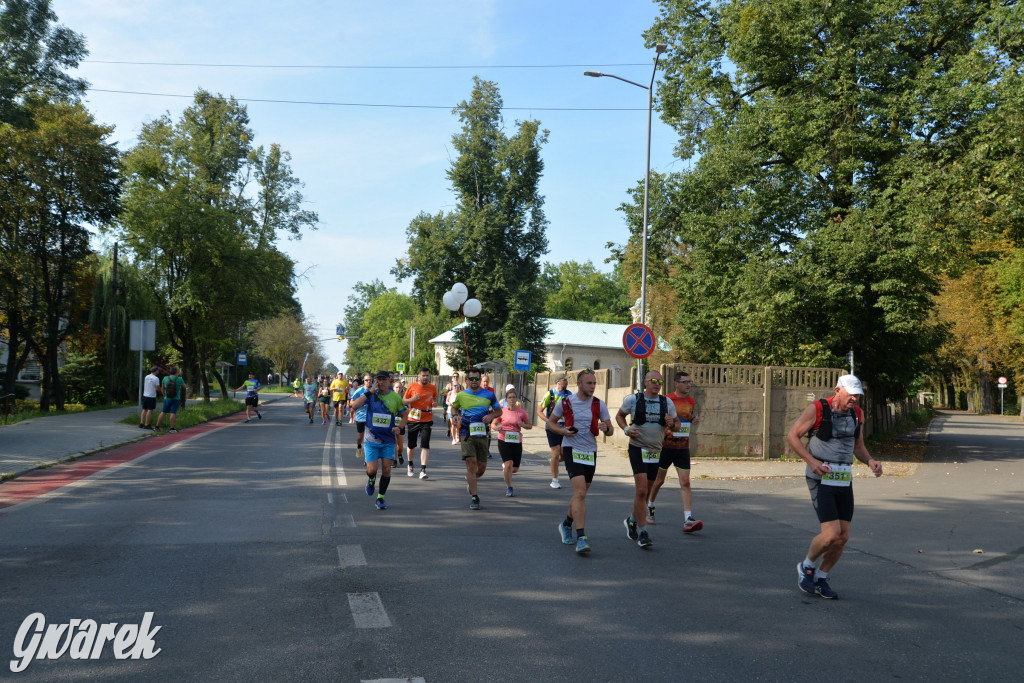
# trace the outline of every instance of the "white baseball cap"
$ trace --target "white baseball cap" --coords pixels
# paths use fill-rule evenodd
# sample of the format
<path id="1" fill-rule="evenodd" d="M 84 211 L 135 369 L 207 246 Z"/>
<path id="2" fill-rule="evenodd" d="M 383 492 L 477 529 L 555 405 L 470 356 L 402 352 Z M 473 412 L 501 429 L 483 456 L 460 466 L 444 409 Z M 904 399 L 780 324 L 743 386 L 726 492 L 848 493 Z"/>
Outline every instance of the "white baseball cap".
<path id="1" fill-rule="evenodd" d="M 512 390 L 516 390 L 516 387 L 512 384 L 508 384 L 505 388 L 505 394 Z"/>
<path id="2" fill-rule="evenodd" d="M 858 395 L 863 395 L 864 393 L 863 387 L 861 381 L 855 375 L 847 374 L 839 377 L 837 381 L 836 388 L 844 388 L 849 394 Z"/>

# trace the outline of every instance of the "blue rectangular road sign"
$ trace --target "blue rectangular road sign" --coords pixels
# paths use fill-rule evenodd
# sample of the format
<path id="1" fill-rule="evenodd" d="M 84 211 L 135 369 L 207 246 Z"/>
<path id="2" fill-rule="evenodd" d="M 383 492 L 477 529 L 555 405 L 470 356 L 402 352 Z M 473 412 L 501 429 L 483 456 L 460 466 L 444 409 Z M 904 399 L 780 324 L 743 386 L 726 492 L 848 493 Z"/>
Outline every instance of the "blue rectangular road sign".
<path id="1" fill-rule="evenodd" d="M 237 352 L 236 357 L 236 365 L 242 366 L 247 365 L 247 352 Z"/>
<path id="2" fill-rule="evenodd" d="M 529 370 L 532 358 L 532 352 L 528 350 L 517 350 L 515 353 L 514 370 L 525 372 Z"/>

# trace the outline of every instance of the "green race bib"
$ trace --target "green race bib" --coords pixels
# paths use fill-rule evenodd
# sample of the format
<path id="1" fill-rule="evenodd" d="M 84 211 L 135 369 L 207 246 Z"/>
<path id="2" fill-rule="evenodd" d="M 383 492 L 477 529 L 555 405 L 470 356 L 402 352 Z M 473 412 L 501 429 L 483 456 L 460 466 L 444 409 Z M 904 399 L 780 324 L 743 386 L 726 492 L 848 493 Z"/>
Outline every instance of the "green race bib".
<path id="1" fill-rule="evenodd" d="M 823 474 L 821 480 L 822 484 L 840 487 L 847 487 L 851 485 L 852 479 L 852 465 L 848 464 L 833 464 L 829 463 L 830 472 Z"/>

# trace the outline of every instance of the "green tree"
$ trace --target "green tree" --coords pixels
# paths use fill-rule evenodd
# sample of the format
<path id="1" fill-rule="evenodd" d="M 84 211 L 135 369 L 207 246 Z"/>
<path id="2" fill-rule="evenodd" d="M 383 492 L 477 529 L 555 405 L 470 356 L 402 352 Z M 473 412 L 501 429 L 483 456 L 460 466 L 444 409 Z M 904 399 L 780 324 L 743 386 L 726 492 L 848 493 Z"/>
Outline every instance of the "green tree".
<path id="1" fill-rule="evenodd" d="M 273 368 L 280 375 L 296 376 L 306 353 L 314 350 L 318 342 L 315 333 L 305 319 L 292 313 L 282 313 L 276 317 L 251 323 L 250 332 L 255 351 L 270 360 Z"/>
<path id="2" fill-rule="evenodd" d="M 827 0 L 736 0 L 712 4 L 698 0 L 662 0 L 663 13 L 646 35 L 649 43 L 664 41 L 671 45 L 658 92 L 665 119 L 679 131 L 678 155 L 699 158 L 689 171 L 659 179 L 651 220 L 653 250 L 677 268 L 674 278 L 684 353 L 701 360 L 725 362 L 838 364 L 847 349 L 855 349 L 861 371 L 881 396 L 903 394 L 938 341 L 930 318 L 938 275 L 967 254 L 977 226 L 946 210 L 947 200 L 922 188 L 937 184 L 974 144 L 977 128 L 998 104 L 1003 75 L 1019 70 L 1021 15 L 1018 3 L 979 3 L 972 0 L 910 6 L 885 0 L 838 4 Z M 627 206 L 633 237 L 627 251 L 636 252 L 639 211 Z"/>
<path id="3" fill-rule="evenodd" d="M 371 301 L 362 318 L 359 337 L 350 341 L 349 346 L 352 358 L 356 360 L 355 366 L 365 372 L 383 369 L 393 370 L 398 362 L 409 362 L 409 327 L 416 310 L 414 301 L 410 296 L 399 293 L 392 288 L 377 296 Z"/>
<path id="4" fill-rule="evenodd" d="M 45 411 L 53 400 L 58 410 L 64 407 L 64 393 L 59 368 L 60 349 L 65 340 L 84 323 L 95 264 L 92 257 L 86 225 L 110 221 L 118 211 L 117 150 L 105 140 L 113 129 L 98 125 L 81 105 L 33 100 L 28 109 L 36 125 L 28 130 L 0 123 L 0 148 L 7 151 L 0 159 L 0 188 L 5 199 L 0 215 L 2 221 L 4 261 L 10 256 L 12 261 L 0 269 L 6 287 L 12 288 L 4 297 L 8 328 L 16 352 L 21 344 L 20 335 L 29 343 L 44 369 L 40 406 Z"/>
<path id="5" fill-rule="evenodd" d="M 407 230 L 409 245 L 407 257 L 399 260 L 392 272 L 400 280 L 412 278 L 413 296 L 421 308 L 434 307 L 457 280 L 466 284 L 472 296 L 482 301 L 484 311 L 468 325 L 469 348 L 472 360 L 502 359 L 511 361 L 515 348 L 530 349 L 539 358 L 547 330 L 543 312 L 543 294 L 536 284 L 540 273 L 540 259 L 547 251 L 546 226 L 539 186 L 543 165 L 539 150 L 548 138 L 538 121 L 518 121 L 513 135 L 503 132 L 502 101 L 496 83 L 475 78 L 471 97 L 455 109 L 463 128 L 451 139 L 458 155 L 446 173 L 457 199 L 457 209 L 432 215 L 422 213 L 412 220 Z M 457 351 L 453 360 L 460 364 L 465 361 L 463 351 Z"/>
<path id="6" fill-rule="evenodd" d="M 200 90 L 176 124 L 166 115 L 144 125 L 137 145 L 124 156 L 125 212 L 118 230 L 165 306 L 162 314 L 173 347 L 181 356 L 184 369 L 202 380 L 205 399 L 210 399 L 206 373 L 213 361 L 244 345 L 245 323 L 299 308 L 294 299 L 294 262 L 276 247 L 278 233 L 300 239 L 303 229 L 315 229 L 317 214 L 300 209 L 299 184 L 288 167 L 288 156 L 275 145 L 268 151 L 252 147 L 248 111 L 234 100 Z"/>
<path id="7" fill-rule="evenodd" d="M 354 343 L 362 337 L 363 319 L 373 300 L 390 290 L 378 278 L 368 283 L 357 281 L 353 286 L 354 294 L 348 298 L 349 303 L 344 309 L 344 322 L 346 329 L 346 337 L 350 340 L 346 347 L 345 361 L 348 366 L 362 371 L 372 371 L 376 369 L 366 364 L 370 360 L 361 353 L 362 347 Z"/>
<path id="8" fill-rule="evenodd" d="M 2 0 L 0 4 L 0 102 L 0 123 L 12 124 L 18 127 L 32 126 L 32 108 L 28 100 L 44 93 L 50 98 L 62 100 L 74 100 L 86 90 L 85 80 L 70 77 L 64 71 L 74 68 L 87 53 L 84 37 L 56 23 L 57 19 L 49 0 Z"/>
<path id="9" fill-rule="evenodd" d="M 583 263 L 567 261 L 556 264 L 545 264 L 539 280 L 540 289 L 545 293 L 545 315 L 550 318 L 595 322 L 627 324 L 631 321 L 629 310 L 631 303 L 628 290 L 617 276 L 617 270 L 610 274 L 599 272 L 590 261 Z"/>

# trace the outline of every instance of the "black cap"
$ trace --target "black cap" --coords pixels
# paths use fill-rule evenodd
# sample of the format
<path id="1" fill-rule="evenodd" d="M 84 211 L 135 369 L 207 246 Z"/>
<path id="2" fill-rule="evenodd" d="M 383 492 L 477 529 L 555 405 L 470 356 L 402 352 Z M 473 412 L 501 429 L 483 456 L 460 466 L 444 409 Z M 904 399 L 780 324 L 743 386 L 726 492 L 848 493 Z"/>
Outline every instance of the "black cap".
<path id="1" fill-rule="evenodd" d="M 389 378 L 389 380 L 391 376 L 389 372 L 384 370 L 378 370 L 375 376 L 377 378 Z"/>

